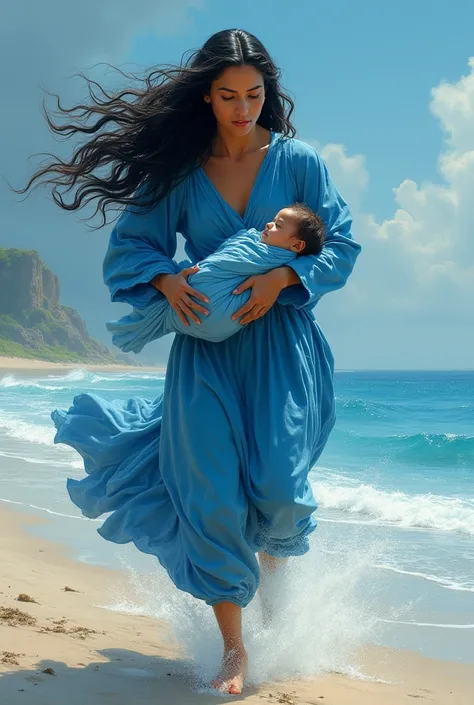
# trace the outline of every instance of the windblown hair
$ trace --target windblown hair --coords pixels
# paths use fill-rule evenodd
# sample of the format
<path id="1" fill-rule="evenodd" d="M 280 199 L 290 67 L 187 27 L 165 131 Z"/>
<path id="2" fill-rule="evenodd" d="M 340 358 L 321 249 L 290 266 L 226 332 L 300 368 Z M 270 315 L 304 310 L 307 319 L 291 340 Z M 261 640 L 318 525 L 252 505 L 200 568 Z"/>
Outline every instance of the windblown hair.
<path id="1" fill-rule="evenodd" d="M 253 35 L 239 28 L 219 32 L 210 37 L 202 47 L 179 65 L 156 68 L 140 79 L 137 75 L 121 73 L 126 79 L 139 80 L 144 85 L 115 92 L 108 92 L 96 82 L 81 74 L 87 83 L 90 99 L 90 104 L 79 104 L 69 108 L 63 107 L 55 95 L 60 116 L 68 116 L 69 122 L 61 124 L 54 123 L 42 101 L 46 120 L 54 134 L 65 136 L 94 135 L 75 148 L 69 161 L 64 161 L 54 155 L 48 154 L 53 160 L 35 173 L 24 188 L 16 192 L 25 194 L 35 182 L 51 185 L 52 199 L 63 209 L 74 211 L 97 199 L 93 217 L 101 211 L 103 226 L 106 221 L 106 211 L 109 204 L 138 205 L 145 209 L 151 209 L 194 170 L 205 163 L 210 155 L 211 143 L 216 131 L 216 121 L 210 105 L 203 100 L 203 95 L 209 93 L 211 84 L 227 67 L 252 65 L 263 75 L 266 97 L 258 122 L 262 127 L 290 136 L 296 135 L 290 119 L 294 106 L 293 101 L 280 88 L 280 71 L 261 42 Z M 67 203 L 63 197 L 72 191 L 74 198 Z"/>
<path id="2" fill-rule="evenodd" d="M 305 248 L 299 253 L 300 255 L 315 254 L 316 255 L 320 253 L 324 245 L 325 237 L 325 224 L 317 213 L 303 203 L 295 203 L 289 207 L 296 215 L 298 219 L 298 233 L 297 237 L 305 242 Z"/>

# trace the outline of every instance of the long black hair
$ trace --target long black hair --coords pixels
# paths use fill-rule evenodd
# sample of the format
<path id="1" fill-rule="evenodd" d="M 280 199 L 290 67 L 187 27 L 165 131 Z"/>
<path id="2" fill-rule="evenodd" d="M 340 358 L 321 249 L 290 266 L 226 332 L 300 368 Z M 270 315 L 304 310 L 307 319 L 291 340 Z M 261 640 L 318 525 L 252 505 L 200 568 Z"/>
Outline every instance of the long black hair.
<path id="1" fill-rule="evenodd" d="M 128 79 L 140 80 L 144 86 L 109 93 L 96 82 L 81 74 L 86 81 L 91 102 L 66 108 L 61 105 L 59 97 L 55 95 L 59 113 L 70 118 L 67 124 L 54 123 L 43 103 L 45 117 L 50 128 L 56 134 L 68 137 L 80 134 L 94 136 L 75 148 L 68 162 L 52 155 L 53 161 L 38 170 L 18 193 L 26 193 L 36 181 L 51 185 L 53 200 L 63 209 L 73 211 L 97 199 L 96 207 L 92 217 L 101 212 L 103 225 L 106 221 L 106 209 L 109 204 L 138 205 L 142 208 L 151 208 L 196 168 L 204 164 L 210 155 L 212 139 L 216 132 L 216 121 L 210 105 L 203 100 L 203 95 L 209 93 L 211 84 L 229 66 L 253 65 L 263 76 L 266 97 L 258 122 L 264 128 L 293 137 L 296 131 L 290 120 L 294 107 L 293 101 L 280 87 L 280 71 L 261 42 L 253 35 L 241 29 L 222 30 L 210 37 L 203 46 L 180 65 L 156 68 L 140 79 L 136 75 L 120 73 Z M 66 203 L 63 195 L 72 192 L 74 199 Z M 139 188 L 146 184 L 151 188 Z"/>

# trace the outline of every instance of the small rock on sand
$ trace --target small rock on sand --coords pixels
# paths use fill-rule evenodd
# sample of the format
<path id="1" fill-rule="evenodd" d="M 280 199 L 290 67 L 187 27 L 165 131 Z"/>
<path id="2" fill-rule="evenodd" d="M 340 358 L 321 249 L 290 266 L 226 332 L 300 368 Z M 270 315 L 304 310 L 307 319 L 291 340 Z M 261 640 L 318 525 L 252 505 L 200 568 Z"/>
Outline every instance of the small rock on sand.
<path id="1" fill-rule="evenodd" d="M 38 604 L 36 600 L 32 597 L 27 594 L 23 593 L 20 593 L 16 599 L 18 601 Z"/>

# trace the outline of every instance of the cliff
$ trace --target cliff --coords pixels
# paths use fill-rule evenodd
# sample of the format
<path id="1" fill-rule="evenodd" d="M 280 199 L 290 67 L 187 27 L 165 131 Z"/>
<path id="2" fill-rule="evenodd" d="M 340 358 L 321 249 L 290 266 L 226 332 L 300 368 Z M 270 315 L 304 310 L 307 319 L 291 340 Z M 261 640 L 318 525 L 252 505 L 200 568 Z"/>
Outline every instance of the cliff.
<path id="1" fill-rule="evenodd" d="M 107 363 L 117 362 L 116 358 L 106 346 L 89 336 L 84 322 L 75 309 L 59 304 L 60 290 L 58 277 L 45 265 L 36 251 L 0 248 L 0 354 L 60 361 Z"/>

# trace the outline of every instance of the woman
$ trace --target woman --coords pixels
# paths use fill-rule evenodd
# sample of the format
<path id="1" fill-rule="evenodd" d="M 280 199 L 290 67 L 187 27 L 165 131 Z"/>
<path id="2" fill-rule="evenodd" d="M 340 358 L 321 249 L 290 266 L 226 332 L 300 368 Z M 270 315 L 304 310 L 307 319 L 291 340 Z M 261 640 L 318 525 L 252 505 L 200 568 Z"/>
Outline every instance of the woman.
<path id="1" fill-rule="evenodd" d="M 311 310 L 324 293 L 343 287 L 361 248 L 352 240 L 350 214 L 315 150 L 295 139 L 290 117 L 294 106 L 279 86 L 279 72 L 259 39 L 243 30 L 225 30 L 214 35 L 182 67 L 150 73 L 144 89 L 92 97 L 91 105 L 78 106 L 68 113 L 77 119 L 69 126 L 49 125 L 57 132 L 99 134 L 76 150 L 70 162 L 51 164 L 31 178 L 47 177 L 59 206 L 74 210 L 95 197 L 102 215 L 110 202 L 127 206 L 113 230 L 104 264 L 104 276 L 113 300 L 144 308 L 159 296 L 165 296 L 185 324 L 207 310 L 205 298 L 186 283 L 194 266 L 176 275 L 170 263 L 176 251 L 176 232 L 184 234 L 187 255 L 193 263 L 214 251 L 223 240 L 243 227 L 262 228 L 275 212 L 294 201 L 304 201 L 324 219 L 327 233 L 324 252 L 295 259 L 294 264 L 249 279 L 236 291 L 251 296 L 237 313 L 242 329 L 220 344 L 177 334 L 170 353 L 163 395 L 151 402 L 139 399 L 110 403 L 94 395 L 79 395 L 68 413 L 52 412 L 58 430 L 56 440 L 71 445 L 83 455 L 88 478 L 67 483 L 72 500 L 91 518 L 112 511 L 99 531 L 106 539 L 120 543 L 133 541 L 140 550 L 156 555 L 176 585 L 212 606 L 224 640 L 223 667 L 213 685 L 229 693 L 241 693 L 247 667 L 247 656 L 242 638 L 241 611 L 255 595 L 262 572 L 274 571 L 283 558 L 304 554 L 316 525 L 313 515 L 316 507 L 307 476 L 322 451 L 334 423 L 333 358 Z M 66 204 L 57 187 L 76 188 L 74 202 Z M 106 165 L 111 173 L 93 173 Z M 80 120 L 97 117 L 92 126 Z"/>

